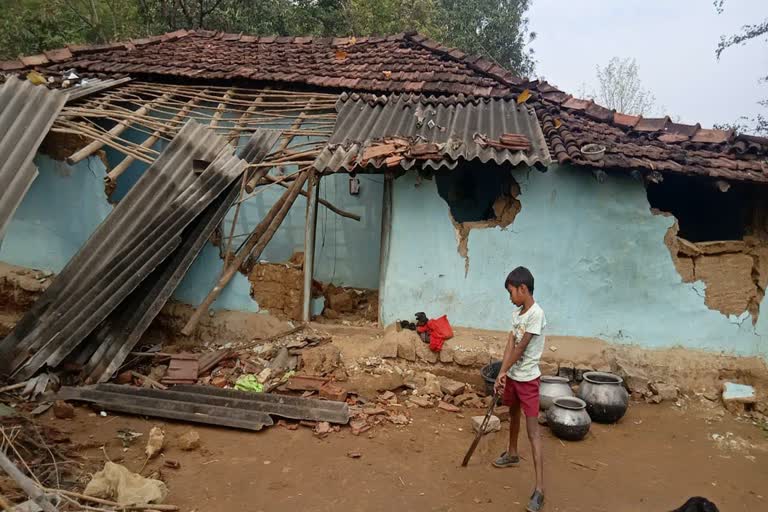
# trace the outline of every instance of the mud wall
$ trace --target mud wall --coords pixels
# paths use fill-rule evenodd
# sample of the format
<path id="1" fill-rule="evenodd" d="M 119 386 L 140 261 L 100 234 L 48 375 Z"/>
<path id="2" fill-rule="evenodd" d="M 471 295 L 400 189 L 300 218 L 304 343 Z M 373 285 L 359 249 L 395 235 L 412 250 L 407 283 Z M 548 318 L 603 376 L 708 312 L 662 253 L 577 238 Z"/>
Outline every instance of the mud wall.
<path id="1" fill-rule="evenodd" d="M 547 173 L 524 170 L 512 174 L 520 187 L 521 209 L 510 226 L 469 230 L 467 244 L 468 268 L 465 275 L 465 260 L 457 249 L 457 234 L 446 202 L 440 197 L 434 181 L 423 180 L 418 186 L 412 173 L 397 179 L 394 184 L 392 238 L 386 269 L 386 282 L 381 293 L 383 320 L 388 323 L 402 318 L 411 319 L 418 310 L 433 316 L 446 313 L 455 325 L 507 330 L 512 307 L 503 285 L 506 274 L 517 265 L 529 266 L 536 278 L 535 297 L 547 313 L 548 333 L 602 338 L 613 342 L 636 343 L 646 347 L 680 346 L 747 355 L 768 356 L 768 314 L 760 315 L 754 325 L 749 312 L 728 316 L 707 306 L 703 291 L 706 285 L 702 281 L 685 282 L 677 270 L 664 239 L 675 218 L 652 214 L 643 185 L 629 178 L 611 176 L 601 185 L 589 173 L 565 166 L 552 166 Z"/>

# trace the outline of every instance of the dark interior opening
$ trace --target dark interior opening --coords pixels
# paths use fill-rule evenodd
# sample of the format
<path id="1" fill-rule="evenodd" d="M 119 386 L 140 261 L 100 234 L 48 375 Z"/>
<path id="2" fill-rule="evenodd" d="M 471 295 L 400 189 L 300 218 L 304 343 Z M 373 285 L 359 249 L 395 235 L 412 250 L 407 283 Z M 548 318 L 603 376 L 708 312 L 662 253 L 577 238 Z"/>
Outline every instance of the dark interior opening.
<path id="1" fill-rule="evenodd" d="M 666 174 L 662 183 L 648 185 L 647 194 L 651 207 L 674 215 L 679 224 L 678 236 L 692 242 L 700 242 L 726 240 L 740 240 L 750 233 L 750 225 L 753 219 L 757 199 L 754 190 L 744 185 L 732 184 L 726 192 L 719 190 L 712 181 Z"/>
<path id="2" fill-rule="evenodd" d="M 510 170 L 494 165 L 484 164 L 477 162 L 470 162 L 458 165 L 455 169 L 439 173 L 435 176 L 438 192 L 443 199 L 447 202 L 454 220 L 458 223 L 493 220 L 495 216 L 493 205 L 500 196 L 509 195 L 514 182 Z"/>

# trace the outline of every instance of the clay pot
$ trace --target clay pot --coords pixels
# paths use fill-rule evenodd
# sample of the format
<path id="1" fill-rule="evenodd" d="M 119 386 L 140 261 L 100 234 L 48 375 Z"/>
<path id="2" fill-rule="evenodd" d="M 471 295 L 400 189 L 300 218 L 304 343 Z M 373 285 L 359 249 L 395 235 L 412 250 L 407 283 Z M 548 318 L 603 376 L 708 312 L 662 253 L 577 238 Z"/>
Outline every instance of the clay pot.
<path id="1" fill-rule="evenodd" d="M 545 411 L 551 407 L 554 399 L 561 397 L 573 397 L 574 395 L 573 391 L 570 386 L 567 379 L 563 377 L 551 376 L 542 376 L 540 384 L 540 410 Z"/>
<path id="2" fill-rule="evenodd" d="M 571 441 L 577 441 L 583 439 L 589 431 L 591 423 L 590 417 L 586 410 L 586 404 L 583 400 L 573 397 L 559 397 L 554 399 L 552 405 L 547 411 L 547 422 L 549 427 L 553 434 L 559 438 Z"/>
<path id="3" fill-rule="evenodd" d="M 624 416 L 628 407 L 629 396 L 623 384 L 623 380 L 616 375 L 602 372 L 586 372 L 583 376 L 583 381 L 580 386 L 577 396 L 586 402 L 589 415 L 593 421 L 600 423 L 615 423 Z"/>

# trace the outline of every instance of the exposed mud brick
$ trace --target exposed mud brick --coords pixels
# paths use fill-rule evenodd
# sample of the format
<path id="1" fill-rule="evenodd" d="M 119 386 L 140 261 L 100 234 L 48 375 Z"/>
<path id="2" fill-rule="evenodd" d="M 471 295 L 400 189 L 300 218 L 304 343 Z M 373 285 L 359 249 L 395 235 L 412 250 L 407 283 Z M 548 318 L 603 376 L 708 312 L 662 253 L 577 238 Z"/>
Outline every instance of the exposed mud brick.
<path id="1" fill-rule="evenodd" d="M 392 336 L 384 336 L 377 345 L 376 350 L 376 355 L 383 358 L 398 358 L 398 339 Z"/>
<path id="2" fill-rule="evenodd" d="M 444 344 L 441 350 L 438 355 L 439 361 L 442 363 L 449 364 L 454 362 L 454 351 L 453 347 L 448 345 L 449 344 Z"/>
<path id="3" fill-rule="evenodd" d="M 558 372 L 559 366 L 556 362 L 540 361 L 539 366 L 542 375 L 547 375 L 556 376 Z"/>
<path id="4" fill-rule="evenodd" d="M 676 401 L 678 397 L 678 390 L 677 386 L 671 384 L 656 382 L 654 382 L 649 385 L 651 391 L 654 395 L 654 397 L 658 396 L 661 401 Z"/>
<path id="5" fill-rule="evenodd" d="M 444 377 L 439 379 L 442 392 L 447 395 L 456 396 L 462 394 L 466 388 L 466 384 Z"/>
<path id="6" fill-rule="evenodd" d="M 201 442 L 200 437 L 197 431 L 193 430 L 190 430 L 178 437 L 177 444 L 181 450 L 189 451 L 194 450 L 200 447 Z"/>
<path id="7" fill-rule="evenodd" d="M 683 282 L 689 283 L 695 281 L 694 268 L 694 261 L 692 258 L 680 256 L 675 262 L 675 265 L 677 270 L 681 277 Z"/>
<path id="8" fill-rule="evenodd" d="M 768 290 L 768 247 L 764 246 L 753 249 L 751 253 L 757 260 L 755 265 L 756 279 L 757 283 L 763 291 Z"/>
<path id="9" fill-rule="evenodd" d="M 468 402 L 473 400 L 478 399 L 477 395 L 473 393 L 464 393 L 455 397 L 453 401 L 455 405 L 461 406 Z"/>
<path id="10" fill-rule="evenodd" d="M 452 404 L 446 403 L 448 402 L 441 401 L 438 405 L 438 409 L 448 412 L 457 413 L 461 411 L 462 410 L 458 407 Z"/>
<path id="11" fill-rule="evenodd" d="M 280 318 L 300 320 L 302 312 L 303 282 L 303 271 L 301 265 L 278 263 L 259 263 L 254 266 L 248 277 L 251 284 L 251 294 L 257 301 L 261 309 L 267 310 L 272 314 Z"/>
<path id="12" fill-rule="evenodd" d="M 347 397 L 347 391 L 343 388 L 335 384 L 329 382 L 321 386 L 319 392 L 319 396 L 328 400 L 342 402 L 346 401 Z"/>
<path id="13" fill-rule="evenodd" d="M 74 418 L 75 414 L 75 410 L 73 406 L 65 401 L 58 401 L 54 402 L 53 409 L 54 416 L 59 419 L 69 419 Z"/>
<path id="14" fill-rule="evenodd" d="M 501 430 L 501 422 L 500 418 L 494 415 L 490 416 L 488 423 L 485 428 L 484 433 L 497 432 Z M 475 432 L 480 432 L 481 427 L 486 416 L 473 416 L 471 419 L 471 423 L 472 427 Z"/>
<path id="15" fill-rule="evenodd" d="M 456 350 L 454 353 L 453 358 L 455 363 L 462 366 L 472 366 L 477 364 L 477 357 L 475 353 L 470 351 Z"/>
<path id="16" fill-rule="evenodd" d="M 744 254 L 722 254 L 710 256 L 702 256 L 695 259 L 695 276 L 697 280 L 703 280 L 706 284 L 705 303 L 708 307 L 729 315 L 738 315 L 746 311 L 751 300 L 757 296 L 757 290 L 752 277 L 752 271 L 754 264 L 753 258 Z"/>
<path id="17" fill-rule="evenodd" d="M 440 383 L 438 377 L 433 374 L 425 372 L 423 375 L 425 380 L 425 385 L 419 390 L 425 394 L 437 396 L 442 396 L 442 391 Z"/>
<path id="18" fill-rule="evenodd" d="M 728 253 L 740 253 L 744 251 L 746 247 L 745 242 L 740 240 L 728 240 L 726 241 L 721 241 L 699 242 L 695 244 L 699 249 L 702 254 L 709 255 Z"/>
<path id="19" fill-rule="evenodd" d="M 302 352 L 303 372 L 310 375 L 324 375 L 331 374 L 341 366 L 341 352 L 339 348 L 332 344 L 327 344 L 321 346 L 308 349 Z"/>
<path id="20" fill-rule="evenodd" d="M 419 360 L 429 363 L 436 363 L 438 360 L 438 354 L 430 350 L 429 345 L 419 341 L 416 345 L 416 355 Z"/>

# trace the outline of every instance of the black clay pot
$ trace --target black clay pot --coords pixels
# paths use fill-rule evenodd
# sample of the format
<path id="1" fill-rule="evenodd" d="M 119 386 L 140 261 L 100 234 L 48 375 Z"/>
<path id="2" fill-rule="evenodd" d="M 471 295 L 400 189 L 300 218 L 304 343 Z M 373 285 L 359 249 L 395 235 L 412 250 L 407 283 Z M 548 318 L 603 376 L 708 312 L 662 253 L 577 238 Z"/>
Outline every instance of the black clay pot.
<path id="1" fill-rule="evenodd" d="M 621 378 L 613 374 L 601 372 L 587 372 L 583 374 L 584 379 L 579 388 L 577 396 L 587 403 L 587 411 L 592 420 L 599 423 L 614 423 L 620 420 L 626 412 L 629 402 L 629 396 L 624 386 Z"/>
<path id="2" fill-rule="evenodd" d="M 589 431 L 591 424 L 591 420 L 586 410 L 586 404 L 583 400 L 573 397 L 560 397 L 554 399 L 551 406 L 547 410 L 547 424 L 555 436 L 562 439 L 572 441 L 577 441 L 583 439 Z"/>

